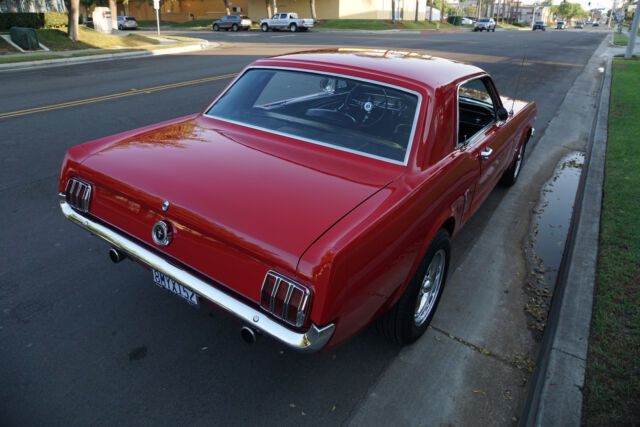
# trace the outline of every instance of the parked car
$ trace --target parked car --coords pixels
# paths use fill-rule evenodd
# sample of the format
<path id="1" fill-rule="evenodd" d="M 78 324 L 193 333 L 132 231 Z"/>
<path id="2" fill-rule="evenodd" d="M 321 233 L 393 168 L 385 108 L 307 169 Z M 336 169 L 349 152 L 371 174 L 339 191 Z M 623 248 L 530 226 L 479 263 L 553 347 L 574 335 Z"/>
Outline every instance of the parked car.
<path id="1" fill-rule="evenodd" d="M 566 22 L 564 21 L 558 21 L 556 24 L 556 29 L 566 29 Z"/>
<path id="2" fill-rule="evenodd" d="M 461 23 L 463 25 L 473 25 L 474 23 L 474 21 L 470 19 L 465 17 L 466 18 L 462 18 Z"/>
<path id="3" fill-rule="evenodd" d="M 92 17 L 85 17 L 84 20 L 84 25 L 89 28 L 94 28 L 93 20 Z"/>
<path id="4" fill-rule="evenodd" d="M 575 27 L 575 29 L 583 29 L 584 24 L 582 23 L 584 22 L 576 22 Z"/>
<path id="5" fill-rule="evenodd" d="M 490 76 L 478 67 L 413 53 L 352 48 L 304 52 L 260 59 L 246 67 L 202 112 L 85 143 L 66 151 L 59 181 L 59 203 L 65 217 L 108 242 L 110 259 L 116 263 L 128 258 L 149 268 L 149 281 L 194 305 L 210 304 L 230 313 L 243 322 L 242 335 L 250 343 L 258 330 L 297 350 L 312 351 L 329 348 L 344 342 L 375 320 L 383 334 L 404 345 L 413 342 L 427 329 L 442 294 L 451 260 L 451 241 L 499 181 L 509 186 L 517 181 L 537 110 L 535 104 L 501 98 Z M 118 289 L 134 285 L 117 280 Z"/>
<path id="6" fill-rule="evenodd" d="M 542 21 L 535 21 L 533 26 L 532 29 L 534 31 L 538 29 L 545 31 L 546 29 L 546 24 Z"/>
<path id="7" fill-rule="evenodd" d="M 296 13 L 277 13 L 270 18 L 260 19 L 260 26 L 263 32 L 278 30 L 288 30 L 292 32 L 301 31 L 306 31 L 314 26 L 314 20 L 310 18 L 299 18 Z"/>
<path id="8" fill-rule="evenodd" d="M 588 20 L 584 23 L 587 25 L 592 25 L 593 23 L 593 21 L 592 20 Z"/>
<path id="9" fill-rule="evenodd" d="M 478 31 L 491 31 L 495 32 L 495 25 L 496 27 L 495 21 L 491 18 L 479 18 L 475 23 L 473 31 L 475 32 Z"/>
<path id="10" fill-rule="evenodd" d="M 117 21 L 118 29 L 121 30 L 126 30 L 137 29 L 138 25 L 136 20 L 134 17 L 130 16 L 117 16 Z"/>
<path id="11" fill-rule="evenodd" d="M 252 21 L 248 16 L 234 15 L 224 15 L 219 19 L 212 22 L 212 31 L 219 31 L 220 29 L 236 31 L 241 30 L 249 30 L 252 25 Z"/>
<path id="12" fill-rule="evenodd" d="M 601 24 L 597 21 L 594 21 L 592 25 L 594 27 L 599 27 L 600 25 Z"/>

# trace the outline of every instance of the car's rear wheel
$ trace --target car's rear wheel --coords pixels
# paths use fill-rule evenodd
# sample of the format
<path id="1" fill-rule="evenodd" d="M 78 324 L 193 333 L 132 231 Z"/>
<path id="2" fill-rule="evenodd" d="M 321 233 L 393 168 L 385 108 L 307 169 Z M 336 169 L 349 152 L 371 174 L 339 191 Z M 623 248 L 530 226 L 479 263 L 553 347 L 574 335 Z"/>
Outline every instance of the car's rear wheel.
<path id="1" fill-rule="evenodd" d="M 231 28 L 233 30 L 231 31 L 237 32 L 239 28 L 237 24 L 233 24 Z"/>
<path id="2" fill-rule="evenodd" d="M 445 285 L 450 257 L 451 245 L 449 233 L 444 229 L 439 229 L 428 248 L 415 273 L 403 294 L 391 310 L 376 320 L 375 325 L 378 330 L 388 338 L 400 344 L 409 344 L 417 340 L 426 330 L 434 315 Z"/>
<path id="3" fill-rule="evenodd" d="M 118 28 L 118 30 L 123 30 L 123 26 L 121 25 L 119 25 Z"/>
<path id="4" fill-rule="evenodd" d="M 219 31 L 219 26 L 216 24 L 214 24 L 213 27 L 213 31 Z"/>
<path id="5" fill-rule="evenodd" d="M 297 25 L 294 23 L 292 23 L 289 27 L 290 32 L 296 32 L 297 30 Z"/>
<path id="6" fill-rule="evenodd" d="M 269 28 L 267 24 L 265 23 L 264 22 L 261 26 L 261 30 L 264 32 L 268 32 Z"/>
<path id="7" fill-rule="evenodd" d="M 494 29 L 493 27 L 492 32 L 495 32 L 495 28 Z"/>

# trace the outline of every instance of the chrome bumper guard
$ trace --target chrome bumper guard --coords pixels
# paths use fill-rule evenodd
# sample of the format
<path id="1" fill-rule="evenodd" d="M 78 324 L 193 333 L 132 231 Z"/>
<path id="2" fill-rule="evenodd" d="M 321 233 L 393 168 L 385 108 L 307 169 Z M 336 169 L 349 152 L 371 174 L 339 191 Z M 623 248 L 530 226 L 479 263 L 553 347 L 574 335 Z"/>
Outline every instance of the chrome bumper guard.
<path id="1" fill-rule="evenodd" d="M 271 336 L 292 348 L 302 352 L 314 352 L 319 350 L 330 340 L 335 328 L 335 324 L 330 324 L 320 328 L 313 323 L 306 333 L 292 331 L 279 323 L 271 319 L 264 313 L 219 290 L 198 277 L 182 269 L 175 266 L 156 254 L 126 237 L 86 217 L 75 210 L 67 203 L 65 194 L 59 193 L 59 202 L 63 215 L 74 223 L 109 242 L 112 246 L 125 252 L 130 256 L 174 279 L 178 282 L 219 307 L 237 317 L 250 326 Z"/>

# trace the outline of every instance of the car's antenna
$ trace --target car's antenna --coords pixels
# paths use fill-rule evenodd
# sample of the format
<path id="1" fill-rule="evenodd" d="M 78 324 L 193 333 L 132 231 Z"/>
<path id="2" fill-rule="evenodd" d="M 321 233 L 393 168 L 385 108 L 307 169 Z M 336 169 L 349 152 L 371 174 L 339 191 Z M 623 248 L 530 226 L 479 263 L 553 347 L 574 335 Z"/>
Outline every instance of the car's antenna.
<path id="1" fill-rule="evenodd" d="M 519 87 L 520 78 L 522 73 L 522 71 L 526 58 L 526 50 L 527 46 L 525 44 L 524 48 L 522 61 L 516 85 L 516 89 L 512 102 L 512 106 L 510 111 L 509 114 L 512 115 L 514 114 L 514 109 L 515 101 L 517 98 L 517 94 Z"/>

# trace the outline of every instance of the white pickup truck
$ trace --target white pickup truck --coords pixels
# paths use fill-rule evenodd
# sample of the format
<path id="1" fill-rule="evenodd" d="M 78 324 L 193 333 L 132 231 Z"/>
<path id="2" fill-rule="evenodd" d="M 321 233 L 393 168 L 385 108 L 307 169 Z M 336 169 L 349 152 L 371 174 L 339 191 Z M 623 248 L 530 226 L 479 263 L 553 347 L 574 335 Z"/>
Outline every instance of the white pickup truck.
<path id="1" fill-rule="evenodd" d="M 310 18 L 298 18 L 297 13 L 276 13 L 270 18 L 260 19 L 260 26 L 263 32 L 266 32 L 270 30 L 274 30 L 287 29 L 292 32 L 301 31 L 305 31 L 314 26 L 314 20 Z"/>

